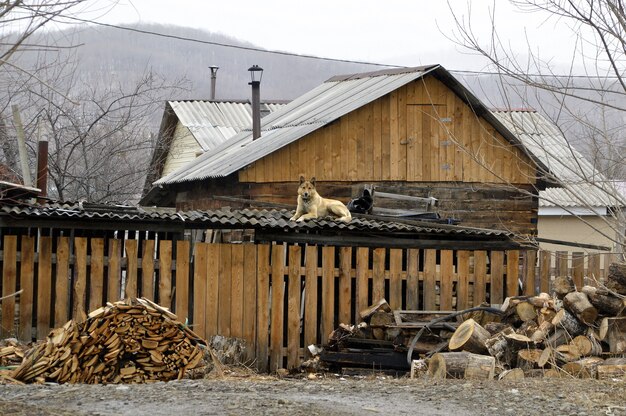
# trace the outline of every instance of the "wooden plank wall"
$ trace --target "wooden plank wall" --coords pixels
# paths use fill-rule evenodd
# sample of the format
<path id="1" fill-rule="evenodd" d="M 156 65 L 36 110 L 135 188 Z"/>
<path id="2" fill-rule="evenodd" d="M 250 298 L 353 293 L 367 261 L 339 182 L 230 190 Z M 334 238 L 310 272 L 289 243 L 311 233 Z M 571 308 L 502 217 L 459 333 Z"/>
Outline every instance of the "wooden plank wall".
<path id="1" fill-rule="evenodd" d="M 17 236 L 5 235 L 1 242 L 2 296 L 8 296 L 21 289 L 22 294 L 2 300 L 0 337 L 17 336 L 21 339 L 45 338 L 51 328 L 63 325 L 70 318 L 82 319 L 89 311 L 108 301 L 115 301 L 126 295 L 146 296 L 171 309 L 200 335 L 207 338 L 217 334 L 245 339 L 248 344 L 248 358 L 262 371 L 296 367 L 307 355 L 306 346 L 326 342 L 328 335 L 338 324 L 359 322 L 358 312 L 383 297 L 396 309 L 419 310 L 460 310 L 485 302 L 499 304 L 508 296 L 549 291 L 551 279 L 559 275 L 571 275 L 578 283 L 591 276 L 603 279 L 615 255 L 557 252 L 411 249 L 288 245 L 284 244 L 219 244 L 161 241 L 151 240 Z"/>
<path id="2" fill-rule="evenodd" d="M 321 181 L 383 181 L 534 184 L 536 166 L 524 153 L 506 140 L 490 125 L 441 82 L 430 75 L 410 83 L 350 113 L 255 162 L 238 173 L 240 182 L 269 183 L 294 181 L 302 174 L 315 177 Z"/>

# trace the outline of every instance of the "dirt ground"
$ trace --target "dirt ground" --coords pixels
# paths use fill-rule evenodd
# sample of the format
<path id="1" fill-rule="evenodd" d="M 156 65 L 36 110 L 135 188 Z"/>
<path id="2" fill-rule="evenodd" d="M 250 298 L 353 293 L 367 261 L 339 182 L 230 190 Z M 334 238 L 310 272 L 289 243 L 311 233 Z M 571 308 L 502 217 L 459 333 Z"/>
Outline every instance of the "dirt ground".
<path id="1" fill-rule="evenodd" d="M 605 381 L 570 379 L 528 379 L 517 381 L 413 380 L 372 374 L 357 376 L 328 375 L 311 379 L 304 377 L 278 379 L 267 376 L 221 376 L 217 378 L 129 385 L 0 385 L 0 415 L 121 415 L 146 416 L 176 415 L 369 415 L 517 415 L 626 415 L 626 380 Z"/>

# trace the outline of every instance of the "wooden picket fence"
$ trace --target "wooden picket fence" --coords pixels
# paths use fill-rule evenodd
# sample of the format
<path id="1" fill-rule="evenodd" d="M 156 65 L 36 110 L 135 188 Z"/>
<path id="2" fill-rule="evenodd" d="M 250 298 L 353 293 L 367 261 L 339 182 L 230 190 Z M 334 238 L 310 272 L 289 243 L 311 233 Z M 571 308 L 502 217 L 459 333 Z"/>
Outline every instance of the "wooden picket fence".
<path id="1" fill-rule="evenodd" d="M 499 304 L 508 296 L 548 291 L 551 279 L 556 275 L 569 274 L 581 285 L 583 276 L 603 277 L 611 259 L 610 255 L 559 252 L 409 249 L 273 244 L 231 244 L 191 243 L 187 241 L 52 237 L 38 237 L 5 235 L 2 241 L 2 296 L 8 296 L 21 289 L 19 296 L 10 296 L 2 301 L 0 337 L 16 336 L 24 340 L 45 338 L 51 328 L 63 325 L 69 319 L 84 319 L 85 314 L 107 302 L 134 296 L 145 296 L 172 310 L 197 333 L 206 338 L 218 335 L 246 339 L 249 357 L 261 371 L 296 367 L 307 355 L 306 346 L 325 342 L 331 331 L 340 323 L 359 322 L 358 312 L 384 297 L 394 309 L 419 310 L 459 310 L 483 303 Z"/>

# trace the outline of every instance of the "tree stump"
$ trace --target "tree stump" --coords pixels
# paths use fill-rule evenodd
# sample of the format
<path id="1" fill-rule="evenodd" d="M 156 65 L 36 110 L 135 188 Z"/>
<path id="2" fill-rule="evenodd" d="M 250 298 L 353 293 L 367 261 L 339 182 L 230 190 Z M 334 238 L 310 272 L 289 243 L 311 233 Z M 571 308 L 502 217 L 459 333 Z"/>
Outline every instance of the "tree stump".
<path id="1" fill-rule="evenodd" d="M 449 352 L 434 354 L 429 361 L 428 372 L 429 376 L 436 379 L 449 378 L 484 379 L 493 379 L 495 371 L 495 361 L 494 357 L 483 355 L 474 354 L 469 352 Z"/>
<path id="2" fill-rule="evenodd" d="M 475 321 L 470 318 L 461 323 L 452 336 L 449 341 L 449 349 L 453 351 L 458 350 L 462 350 L 479 354 L 486 354 L 488 351 L 486 345 L 487 338 L 490 338 L 490 333 Z"/>

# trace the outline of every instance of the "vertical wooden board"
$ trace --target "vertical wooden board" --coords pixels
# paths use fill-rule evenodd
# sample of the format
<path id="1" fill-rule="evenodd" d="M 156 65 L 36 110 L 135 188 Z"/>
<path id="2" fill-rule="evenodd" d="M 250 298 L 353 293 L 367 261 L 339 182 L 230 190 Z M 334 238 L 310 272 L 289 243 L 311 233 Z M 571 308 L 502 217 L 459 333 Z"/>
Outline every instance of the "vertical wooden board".
<path id="1" fill-rule="evenodd" d="M 357 134 L 358 134 L 356 122 L 354 118 L 354 115 L 348 114 L 345 118 L 348 128 L 347 145 L 348 143 L 348 180 L 355 181 L 353 180 L 358 180 L 357 172 L 358 156 L 357 158 L 358 148 L 358 141 Z M 327 159 L 324 153 L 323 155 L 319 155 L 321 159 Z M 321 175 L 325 174 L 323 170 L 320 174 Z"/>
<path id="2" fill-rule="evenodd" d="M 365 173 L 366 171 L 366 160 L 371 159 L 371 148 L 368 154 L 366 153 L 365 126 L 366 113 L 364 107 L 362 107 L 354 111 L 350 116 L 353 120 L 355 125 L 354 127 L 354 131 L 356 142 L 356 176 L 364 180 L 368 179 Z"/>
<path id="3" fill-rule="evenodd" d="M 567 251 L 556 251 L 556 272 L 555 277 L 564 277 L 571 276 L 568 267 L 568 260 L 569 256 Z"/>
<path id="4" fill-rule="evenodd" d="M 274 372 L 283 366 L 283 331 L 285 323 L 284 320 L 284 290 L 285 244 L 277 244 L 272 246 L 271 269 L 271 305 L 270 344 L 270 372 Z"/>
<path id="5" fill-rule="evenodd" d="M 389 304 L 392 310 L 403 309 L 402 304 L 402 254 L 403 254 L 401 249 L 390 249 L 389 257 L 389 288 L 390 286 L 389 295 Z"/>
<path id="6" fill-rule="evenodd" d="M 520 254 L 519 250 L 509 250 L 506 252 L 507 274 L 507 285 L 506 296 L 519 296 L 519 260 Z"/>
<path id="7" fill-rule="evenodd" d="M 43 339 L 47 336 L 50 329 L 51 317 L 52 276 L 52 241 L 51 237 L 40 237 L 38 273 L 37 292 L 37 339 Z M 86 261 L 86 252 L 85 259 Z"/>
<path id="8" fill-rule="evenodd" d="M 372 277 L 372 304 L 376 303 L 385 297 L 385 262 L 386 250 L 383 248 L 377 248 L 373 250 Z"/>
<path id="9" fill-rule="evenodd" d="M 409 249 L 407 252 L 407 271 L 406 308 L 408 310 L 418 310 L 420 302 L 419 301 L 419 249 Z"/>
<path id="10" fill-rule="evenodd" d="M 72 315 L 74 320 L 81 323 L 86 317 L 86 304 L 85 299 L 86 295 L 87 273 L 87 247 L 88 243 L 87 238 L 81 237 L 76 237 L 74 241 L 75 269 L 74 267 L 73 300 Z M 38 326 L 38 339 L 40 330 Z"/>
<path id="11" fill-rule="evenodd" d="M 391 125 L 390 112 L 391 94 L 388 94 L 381 98 L 381 168 L 382 180 L 391 180 Z"/>
<path id="12" fill-rule="evenodd" d="M 478 306 L 486 300 L 487 262 L 487 252 L 483 250 L 474 251 L 474 282 L 473 305 L 469 306 Z"/>
<path id="13" fill-rule="evenodd" d="M 335 327 L 334 316 L 335 298 L 334 294 L 335 280 L 335 269 L 334 265 L 335 257 L 335 246 L 324 246 L 322 249 L 322 303 L 321 326 L 321 340 L 322 344 L 326 344 L 328 337 Z"/>
<path id="14" fill-rule="evenodd" d="M 502 304 L 504 299 L 504 252 L 495 250 L 491 252 L 490 263 L 491 267 L 490 280 L 490 304 Z"/>
<path id="15" fill-rule="evenodd" d="M 300 316 L 301 282 L 301 247 L 297 245 L 289 246 L 288 287 L 288 300 L 287 323 L 287 369 L 297 368 L 300 363 L 300 359 L 299 355 L 300 349 Z"/>
<path id="16" fill-rule="evenodd" d="M 390 176 L 392 180 L 399 180 L 400 178 L 400 147 L 401 147 L 398 126 L 398 93 L 397 90 L 390 93 L 390 167 Z"/>
<path id="17" fill-rule="evenodd" d="M 32 338 L 32 325 L 33 311 L 34 289 L 34 254 L 35 238 L 28 236 L 22 236 L 21 243 L 20 285 L 23 291 L 19 299 L 19 308 L 20 316 L 18 337 L 21 341 L 30 342 Z M 66 296 L 61 302 L 66 311 L 65 316 L 65 321 L 67 321 L 67 305 L 69 301 L 69 296 Z M 67 280 L 68 277 L 66 273 L 65 277 L 66 281 L 66 294 L 68 289 Z"/>
<path id="18" fill-rule="evenodd" d="M 125 247 L 127 263 L 125 287 L 124 294 L 125 292 L 125 298 L 134 298 L 138 296 L 137 279 L 137 272 L 138 260 L 137 256 L 138 252 L 138 247 L 137 240 L 125 240 Z"/>
<path id="19" fill-rule="evenodd" d="M 406 92 L 407 88 L 406 85 L 399 89 L 398 94 L 398 107 L 397 105 L 398 119 L 397 123 L 398 129 L 398 142 L 399 146 L 398 151 L 398 180 L 406 181 L 407 167 L 407 149 L 406 142 L 407 138 L 406 125 Z"/>
<path id="20" fill-rule="evenodd" d="M 339 323 L 352 324 L 351 311 L 352 300 L 351 296 L 352 276 L 352 247 L 340 247 L 339 252 L 339 258 L 340 256 L 339 265 L 340 263 L 339 272 L 338 313 Z"/>
<path id="21" fill-rule="evenodd" d="M 176 264 L 175 287 L 175 307 L 174 311 L 179 319 L 184 323 L 189 317 L 189 289 L 190 267 L 190 241 L 176 241 Z"/>
<path id="22" fill-rule="evenodd" d="M 359 313 L 368 307 L 369 281 L 369 269 L 368 265 L 369 259 L 369 247 L 357 247 L 356 252 L 356 304 L 355 308 L 358 322 L 362 321 Z"/>
<path id="23" fill-rule="evenodd" d="M 3 242 L 3 263 L 2 290 L 1 294 L 4 299 L 0 301 L 2 317 L 1 321 L 0 334 L 0 338 L 7 338 L 15 336 L 15 329 L 14 325 L 15 319 L 15 295 L 17 284 L 17 236 L 13 235 L 5 235 Z M 50 292 L 45 295 L 48 297 L 52 294 Z"/>
<path id="24" fill-rule="evenodd" d="M 118 239 L 111 239 L 107 241 L 109 245 L 107 274 L 108 276 L 107 287 L 107 300 L 111 302 L 119 301 L 122 296 L 121 293 L 121 241 Z"/>
<path id="25" fill-rule="evenodd" d="M 88 305 L 88 311 L 95 310 L 103 305 L 104 273 L 104 239 L 100 238 L 92 238 L 90 242 L 91 246 L 91 258 L 90 283 Z"/>
<path id="26" fill-rule="evenodd" d="M 537 252 L 534 250 L 526 250 L 524 260 L 523 290 L 523 294 L 527 296 L 531 296 L 536 295 L 536 270 Z"/>
<path id="27" fill-rule="evenodd" d="M 256 346 L 256 356 L 257 370 L 264 372 L 268 372 L 269 338 L 269 327 L 270 321 L 269 317 L 270 305 L 270 250 L 271 246 L 267 244 L 259 244 L 257 248 L 257 310 L 256 315 L 257 319 Z"/>
<path id="28" fill-rule="evenodd" d="M 204 338 L 208 338 L 209 334 L 206 327 L 207 315 L 207 291 L 208 269 L 208 263 L 209 259 L 208 252 L 209 243 L 196 243 L 193 261 L 194 266 L 193 283 L 192 326 L 193 330 L 199 335 Z M 211 320 L 212 316 L 208 318 Z M 216 335 L 212 333 L 209 335 Z"/>
<path id="29" fill-rule="evenodd" d="M 159 268 L 158 291 L 158 296 L 157 298 L 160 305 L 166 308 L 170 309 L 172 305 L 172 258 L 172 241 L 168 240 L 161 240 L 159 243 Z"/>
<path id="30" fill-rule="evenodd" d="M 421 106 L 421 129 L 422 161 L 422 179 L 425 181 L 429 181 L 433 180 L 432 174 L 433 166 L 433 160 L 437 155 L 433 152 L 432 145 L 431 119 L 431 115 L 429 110 L 430 106 Z"/>
<path id="31" fill-rule="evenodd" d="M 440 112 L 443 107 L 444 106 L 434 105 L 429 107 L 430 113 L 430 129 L 431 151 L 431 180 L 436 181 L 442 181 L 445 179 L 445 175 L 442 166 L 445 160 L 445 150 L 442 145 L 441 138 L 442 131 L 440 121 Z"/>
<path id="32" fill-rule="evenodd" d="M 373 103 L 365 107 L 364 122 L 361 131 L 363 135 L 362 139 L 364 142 L 364 150 L 363 154 L 365 162 L 364 165 L 363 179 L 368 180 L 375 180 L 374 171 L 374 165 L 376 158 L 374 151 L 375 149 L 374 141 L 375 137 L 373 121 L 374 115 L 374 105 Z"/>
<path id="33" fill-rule="evenodd" d="M 406 122 L 407 124 L 406 129 L 407 135 L 406 139 L 407 159 L 406 165 L 407 169 L 407 180 L 412 181 L 417 177 L 417 169 L 422 167 L 417 161 L 417 153 L 416 148 L 419 141 L 416 130 L 416 116 L 417 106 L 413 105 L 407 105 L 406 114 Z"/>
<path id="34" fill-rule="evenodd" d="M 231 335 L 231 304 L 233 301 L 231 290 L 232 283 L 232 272 L 231 267 L 232 261 L 231 244 L 220 244 L 220 250 L 219 273 L 218 271 L 219 280 L 218 289 L 219 287 L 218 303 L 219 307 L 218 318 L 218 334 L 230 337 Z"/>
<path id="35" fill-rule="evenodd" d="M 470 265 L 469 261 L 470 257 L 470 251 L 464 250 L 459 250 L 457 253 L 457 305 L 456 309 L 461 310 L 468 309 L 470 306 L 469 296 L 470 290 Z"/>
<path id="36" fill-rule="evenodd" d="M 572 277 L 577 290 L 580 290 L 584 284 L 583 280 L 584 280 L 584 252 L 572 252 Z"/>
<path id="37" fill-rule="evenodd" d="M 551 267 L 551 253 L 543 249 L 540 253 L 540 269 L 539 273 L 540 279 L 540 291 L 546 293 L 550 293 Z"/>
<path id="38" fill-rule="evenodd" d="M 343 180 L 348 180 L 348 176 L 350 159 L 350 155 L 349 142 L 348 138 L 350 134 L 349 128 L 350 126 L 347 117 L 341 117 L 338 122 L 341 140 L 335 144 L 339 147 L 340 153 L 340 166 L 341 174 L 340 178 Z"/>
<path id="39" fill-rule="evenodd" d="M 219 332 L 218 325 L 219 319 L 221 312 L 219 302 L 219 289 L 222 279 L 220 274 L 221 248 L 221 244 L 207 244 L 202 246 L 206 259 L 206 277 L 204 293 L 205 304 L 204 308 L 205 322 L 207 337 L 215 335 L 223 335 Z"/>
<path id="40" fill-rule="evenodd" d="M 600 260 L 601 254 L 596 253 L 594 254 L 589 254 L 587 258 L 588 260 L 588 270 L 586 275 L 590 278 L 593 283 L 594 281 L 594 286 L 597 286 L 597 283 L 601 282 L 602 280 L 600 269 Z"/>
<path id="41" fill-rule="evenodd" d="M 257 278 L 257 246 L 254 244 L 244 244 L 243 287 L 244 289 L 243 294 L 244 298 L 243 305 L 243 338 L 248 345 L 247 358 L 250 362 L 255 358 L 256 344 L 256 320 L 257 300 L 256 296 Z"/>
<path id="42" fill-rule="evenodd" d="M 424 307 L 425 310 L 436 310 L 436 266 L 437 268 L 436 259 L 437 252 L 433 249 L 426 249 L 424 252 L 424 280 L 423 285 Z"/>
<path id="43" fill-rule="evenodd" d="M 298 141 L 296 141 L 287 146 L 286 151 L 290 152 L 289 153 L 289 162 L 288 171 L 286 176 L 285 181 L 289 181 L 298 178 L 300 169 L 299 160 L 299 150 Z"/>
<path id="44" fill-rule="evenodd" d="M 317 246 L 307 245 L 305 251 L 305 297 L 304 332 L 304 342 L 305 346 L 313 344 L 317 344 L 318 324 L 317 326 L 318 298 L 318 250 Z"/>
<path id="45" fill-rule="evenodd" d="M 440 255 L 440 309 L 443 311 L 451 311 L 453 307 L 452 297 L 453 293 L 454 266 L 453 261 L 453 250 L 441 250 Z"/>
<path id="46" fill-rule="evenodd" d="M 619 257 L 617 253 L 604 253 L 602 254 L 603 260 L 603 265 L 601 274 L 601 278 L 604 283 L 608 278 L 610 264 L 611 264 L 617 261 L 620 261 Z"/>
<path id="47" fill-rule="evenodd" d="M 372 173 L 372 180 L 377 181 L 383 180 L 382 173 L 382 99 L 376 99 L 373 104 L 373 117 L 371 129 L 372 129 L 372 138 L 373 146 L 371 160 L 373 172 Z"/>
<path id="48" fill-rule="evenodd" d="M 155 301 L 154 290 L 154 264 L 155 242 L 154 240 L 143 240 L 142 257 L 142 279 L 141 296 L 145 297 L 151 300 Z"/>
<path id="49" fill-rule="evenodd" d="M 244 310 L 243 281 L 244 253 L 242 244 L 233 244 L 231 247 L 231 286 L 230 335 L 231 337 L 242 338 L 243 336 L 243 308 Z"/>

